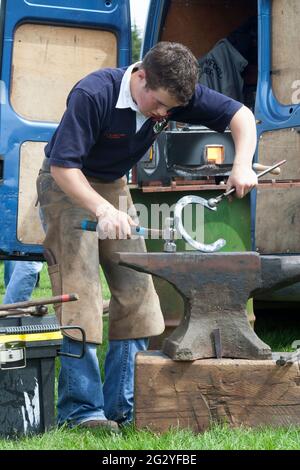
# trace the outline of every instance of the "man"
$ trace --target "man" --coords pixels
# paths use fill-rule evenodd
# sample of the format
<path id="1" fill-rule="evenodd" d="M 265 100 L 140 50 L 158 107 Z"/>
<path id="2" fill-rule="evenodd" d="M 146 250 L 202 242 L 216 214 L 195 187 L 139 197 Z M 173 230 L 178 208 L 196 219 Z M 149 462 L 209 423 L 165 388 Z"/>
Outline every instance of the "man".
<path id="1" fill-rule="evenodd" d="M 205 125 L 218 131 L 223 131 L 230 125 L 236 149 L 235 161 L 227 186 L 236 188 L 236 197 L 243 197 L 258 181 L 251 164 L 256 144 L 256 129 L 253 114 L 240 103 L 197 84 L 198 76 L 198 62 L 189 50 L 181 44 L 161 42 L 148 52 L 143 61 L 126 69 L 105 69 L 94 72 L 75 85 L 68 97 L 66 111 L 52 139 L 45 149 L 46 158 L 37 183 L 39 198 L 47 227 L 47 234 L 44 244 L 50 265 L 49 269 L 54 294 L 74 291 L 79 294 L 80 302 L 63 304 L 57 313 L 62 324 L 79 324 L 86 330 L 88 345 L 85 357 L 81 361 L 63 357 L 59 383 L 58 416 L 59 423 L 78 424 L 82 426 L 95 426 L 115 430 L 118 424 L 132 421 L 133 395 L 133 370 L 135 353 L 147 348 L 147 337 L 162 333 L 164 325 L 158 299 L 150 276 L 117 266 L 113 261 L 113 253 L 117 251 L 143 252 L 146 248 L 143 239 L 130 239 L 131 226 L 137 223 L 127 185 L 125 175 L 144 154 L 169 120 Z M 98 278 L 98 263 L 99 259 L 111 290 L 109 337 L 110 341 L 105 363 L 105 379 L 103 394 L 95 346 L 101 342 L 101 293 Z M 64 337 L 63 349 L 76 354 L 80 349 L 80 340 L 75 331 Z M 82 219 L 93 217 L 98 221 L 98 239 L 95 233 L 87 233 L 76 229 Z M 118 211 L 120 200 L 125 198 L 130 211 L 131 217 L 124 211 Z"/>

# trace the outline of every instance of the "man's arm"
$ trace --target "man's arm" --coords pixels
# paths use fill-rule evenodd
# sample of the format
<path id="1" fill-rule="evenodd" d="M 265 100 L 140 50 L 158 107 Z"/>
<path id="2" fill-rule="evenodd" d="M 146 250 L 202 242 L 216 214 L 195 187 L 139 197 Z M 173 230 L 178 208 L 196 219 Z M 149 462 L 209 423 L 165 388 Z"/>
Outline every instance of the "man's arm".
<path id="1" fill-rule="evenodd" d="M 227 190 L 228 190 L 235 186 L 237 198 L 241 198 L 247 194 L 257 183 L 257 176 L 252 169 L 252 161 L 256 146 L 257 141 L 256 126 L 254 115 L 252 113 L 247 107 L 243 106 L 234 115 L 230 123 L 230 127 L 235 146 L 235 157 L 232 171 L 227 183 Z"/>
<path id="2" fill-rule="evenodd" d="M 116 209 L 105 199 L 98 194 L 91 186 L 85 176 L 80 169 L 74 168 L 67 168 L 55 166 L 51 166 L 51 173 L 56 182 L 63 192 L 76 202 L 81 207 L 89 211 L 98 218 L 98 222 L 103 231 L 102 238 L 129 238 L 131 233 L 130 225 L 135 225 L 131 218 L 127 214 Z"/>

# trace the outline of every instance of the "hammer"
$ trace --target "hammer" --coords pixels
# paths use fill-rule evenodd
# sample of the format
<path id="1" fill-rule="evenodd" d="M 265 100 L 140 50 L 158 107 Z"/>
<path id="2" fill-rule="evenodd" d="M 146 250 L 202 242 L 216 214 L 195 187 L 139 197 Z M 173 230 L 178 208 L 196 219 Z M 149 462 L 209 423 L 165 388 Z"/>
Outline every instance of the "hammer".
<path id="1" fill-rule="evenodd" d="M 167 217 L 165 223 L 165 230 L 152 229 L 141 226 L 131 226 L 131 235 L 143 237 L 150 237 L 156 239 L 163 239 L 165 243 L 164 244 L 164 252 L 176 252 L 176 246 L 175 241 L 176 231 L 174 228 L 174 222 L 172 217 Z M 81 221 L 79 229 L 87 231 L 96 231 L 97 226 L 97 222 L 85 219 Z"/>

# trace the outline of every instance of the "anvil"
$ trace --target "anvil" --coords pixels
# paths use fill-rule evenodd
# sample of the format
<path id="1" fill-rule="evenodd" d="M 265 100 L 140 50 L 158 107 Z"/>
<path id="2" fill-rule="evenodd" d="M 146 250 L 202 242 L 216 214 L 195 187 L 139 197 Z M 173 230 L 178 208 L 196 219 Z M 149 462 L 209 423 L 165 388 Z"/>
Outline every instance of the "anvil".
<path id="1" fill-rule="evenodd" d="M 117 253 L 117 262 L 121 265 L 154 275 L 166 280 L 171 283 L 184 299 L 185 311 L 181 323 L 165 341 L 161 350 L 173 360 L 189 361 L 204 358 L 222 358 L 271 359 L 271 348 L 259 339 L 251 327 L 246 314 L 246 304 L 248 299 L 260 293 L 287 286 L 296 282 L 300 281 L 300 256 L 261 256 L 256 252 L 222 253 L 178 252 L 176 253 Z"/>

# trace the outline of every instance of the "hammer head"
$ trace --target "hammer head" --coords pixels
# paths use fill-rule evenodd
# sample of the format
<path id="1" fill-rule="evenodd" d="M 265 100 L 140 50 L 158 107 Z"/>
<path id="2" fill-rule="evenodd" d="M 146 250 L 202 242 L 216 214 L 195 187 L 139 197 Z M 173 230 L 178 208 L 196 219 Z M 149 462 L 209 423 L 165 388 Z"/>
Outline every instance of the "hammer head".
<path id="1" fill-rule="evenodd" d="M 218 201 L 216 198 L 209 198 L 211 199 L 207 200 L 208 208 L 212 210 L 216 210 L 216 208 Z"/>

